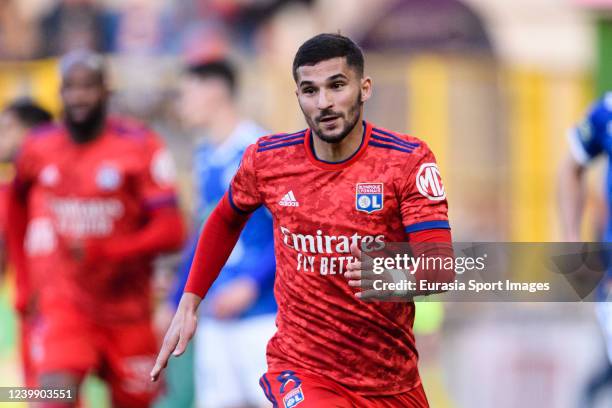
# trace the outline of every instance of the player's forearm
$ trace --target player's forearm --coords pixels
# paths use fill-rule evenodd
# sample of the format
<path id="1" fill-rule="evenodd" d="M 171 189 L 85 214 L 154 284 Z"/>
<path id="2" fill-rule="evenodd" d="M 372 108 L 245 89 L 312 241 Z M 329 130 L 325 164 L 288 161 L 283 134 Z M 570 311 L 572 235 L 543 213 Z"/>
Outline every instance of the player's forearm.
<path id="1" fill-rule="evenodd" d="M 423 257 L 423 259 L 435 259 L 439 258 L 443 260 L 455 257 L 452 245 L 452 237 L 450 229 L 437 229 L 435 230 L 426 230 L 410 234 L 409 239 L 411 249 L 414 257 Z M 452 282 L 455 278 L 455 273 L 453 269 L 445 269 L 443 266 L 446 262 L 433 262 L 429 263 L 440 267 L 431 269 L 421 266 L 415 273 L 415 278 L 417 282 L 417 287 L 420 287 L 419 281 L 425 280 L 430 283 L 447 283 Z M 415 295 L 427 295 L 442 292 L 440 291 L 432 291 L 427 293 L 419 292 Z"/>
<path id="2" fill-rule="evenodd" d="M 171 300 L 175 307 L 178 307 L 186 285 L 190 270 L 195 254 L 199 237 L 199 231 L 191 236 L 182 252 L 181 259 L 178 265 L 177 270 L 175 275 L 176 281 L 171 293 Z"/>
<path id="3" fill-rule="evenodd" d="M 178 209 L 174 208 L 157 209 L 152 215 L 148 223 L 142 228 L 135 232 L 100 242 L 91 242 L 86 249 L 89 260 L 101 260 L 106 259 L 115 262 L 119 262 L 145 256 L 153 256 L 161 253 L 174 251 L 180 248 L 184 240 L 185 233 L 183 220 Z"/>
<path id="4" fill-rule="evenodd" d="M 558 182 L 558 198 L 562 232 L 563 239 L 569 241 L 578 241 L 580 237 L 580 228 L 584 202 L 584 168 L 580 165 L 571 157 L 567 157 L 562 164 Z"/>
<path id="5" fill-rule="evenodd" d="M 198 242 L 194 258 L 185 289 L 185 291 L 203 298 L 227 261 L 249 216 L 237 213 L 230 205 L 226 194 L 209 217 L 203 229 Z"/>

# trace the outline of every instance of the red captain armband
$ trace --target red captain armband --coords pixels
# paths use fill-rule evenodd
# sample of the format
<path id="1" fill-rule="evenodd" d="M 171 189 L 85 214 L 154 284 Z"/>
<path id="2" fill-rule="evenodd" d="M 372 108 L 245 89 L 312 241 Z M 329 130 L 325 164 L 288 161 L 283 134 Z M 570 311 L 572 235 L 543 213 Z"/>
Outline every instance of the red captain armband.
<path id="1" fill-rule="evenodd" d="M 210 215 L 200 235 L 188 279 L 185 288 L 185 292 L 193 293 L 203 298 L 227 261 L 250 215 L 233 208 L 227 192 Z"/>

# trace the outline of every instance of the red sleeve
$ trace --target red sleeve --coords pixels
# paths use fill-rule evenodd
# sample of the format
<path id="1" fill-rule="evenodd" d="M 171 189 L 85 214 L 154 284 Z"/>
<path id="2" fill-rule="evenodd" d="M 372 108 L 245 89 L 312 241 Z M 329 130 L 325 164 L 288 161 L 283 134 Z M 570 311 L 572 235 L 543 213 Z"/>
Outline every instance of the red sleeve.
<path id="1" fill-rule="evenodd" d="M 450 229 L 428 229 L 408 234 L 409 242 L 414 243 L 450 243 L 452 240 L 451 232 Z"/>
<path id="2" fill-rule="evenodd" d="M 193 293 L 203 298 L 217 277 L 231 253 L 249 216 L 233 208 L 226 193 L 209 217 L 201 233 L 185 289 L 185 292 Z"/>
<path id="3" fill-rule="evenodd" d="M 180 211 L 175 207 L 167 207 L 151 211 L 147 224 L 134 233 L 114 237 L 104 240 L 91 240 L 86 245 L 86 261 L 93 263 L 101 261 L 120 262 L 133 258 L 145 256 L 154 256 L 161 253 L 179 250 L 184 240 L 185 230 Z"/>
<path id="4" fill-rule="evenodd" d="M 434 155 L 423 141 L 419 153 L 419 158 L 416 163 L 412 163 L 406 173 L 407 175 L 400 187 L 400 207 L 403 224 L 408 234 L 430 229 L 450 228 L 447 215 L 448 209 L 445 190 L 440 173 Z"/>
<path id="5" fill-rule="evenodd" d="M 252 212 L 262 205 L 263 201 L 258 186 L 257 174 L 255 165 L 256 145 L 254 144 L 247 147 L 243 156 L 238 170 L 231 182 L 228 196 L 230 205 L 238 212 L 248 213 Z"/>
<path id="6" fill-rule="evenodd" d="M 422 255 L 428 258 L 440 258 L 445 259 L 450 258 L 454 258 L 454 253 L 452 245 L 452 237 L 449 229 L 430 229 L 416 232 L 409 234 L 409 242 L 414 257 L 418 257 Z M 440 283 L 447 282 L 452 282 L 455 278 L 455 274 L 454 269 L 424 270 L 416 270 L 415 277 L 418 288 L 419 281 L 424 280 Z"/>
<path id="7" fill-rule="evenodd" d="M 10 227 L 6 231 L 6 245 L 9 261 L 13 266 L 16 274 L 18 292 L 15 301 L 16 309 L 20 312 L 25 312 L 28 300 L 27 297 L 29 285 L 29 277 L 24 249 L 24 242 L 28 218 L 27 205 L 25 198 L 17 184 L 13 184 L 7 195 L 7 219 L 10 220 Z"/>

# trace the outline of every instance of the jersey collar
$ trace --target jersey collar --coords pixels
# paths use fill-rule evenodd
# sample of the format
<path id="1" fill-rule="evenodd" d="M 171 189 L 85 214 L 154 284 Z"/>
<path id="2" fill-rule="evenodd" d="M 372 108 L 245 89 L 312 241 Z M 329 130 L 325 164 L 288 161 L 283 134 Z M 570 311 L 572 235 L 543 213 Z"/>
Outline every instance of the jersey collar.
<path id="1" fill-rule="evenodd" d="M 319 159 L 314 152 L 313 140 L 313 136 L 310 128 L 307 129 L 304 141 L 305 150 L 308 157 L 312 163 L 321 168 L 327 170 L 340 170 L 349 166 L 358 160 L 364 153 L 368 145 L 372 128 L 372 125 L 364 120 L 363 125 L 364 133 L 359 147 L 351 156 L 344 160 L 339 162 L 330 162 Z"/>

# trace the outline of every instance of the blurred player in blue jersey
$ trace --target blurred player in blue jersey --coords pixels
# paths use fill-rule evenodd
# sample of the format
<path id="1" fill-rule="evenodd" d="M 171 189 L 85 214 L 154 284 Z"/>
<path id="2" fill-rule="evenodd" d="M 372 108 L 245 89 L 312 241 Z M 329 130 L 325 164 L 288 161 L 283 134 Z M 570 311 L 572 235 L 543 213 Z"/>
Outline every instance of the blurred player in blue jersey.
<path id="1" fill-rule="evenodd" d="M 584 190 L 586 182 L 584 172 L 596 157 L 604 156 L 609 163 L 612 156 L 612 92 L 607 94 L 593 105 L 587 115 L 582 122 L 570 131 L 569 138 L 570 154 L 562 163 L 560 173 L 559 201 L 563 235 L 563 240 L 570 242 L 580 241 L 580 230 L 583 211 L 583 204 L 585 199 Z M 603 370 L 597 373 L 588 384 L 583 403 L 583 407 L 593 407 L 598 396 L 604 388 L 612 386 L 612 270 L 608 270 L 597 289 L 596 314 L 604 336 L 608 359 Z M 607 218 L 600 239 L 605 242 L 612 242 L 612 217 L 610 217 L 612 205 L 612 168 L 608 162 L 606 189 L 605 193 L 607 205 Z"/>
<path id="2" fill-rule="evenodd" d="M 273 293 L 275 266 L 272 236 L 272 220 L 268 210 L 261 208 L 255 212 L 247 224 L 233 252 L 203 305 L 203 312 L 195 340 L 195 377 L 197 406 L 213 408 L 266 406 L 267 402 L 258 385 L 260 374 L 266 371 L 265 351 L 268 340 L 275 332 L 276 305 Z M 198 226 L 204 221 L 227 190 L 231 179 L 237 170 L 245 148 L 267 132 L 254 122 L 243 119 L 238 111 L 236 99 L 237 85 L 236 74 L 231 64 L 223 59 L 188 66 L 181 88 L 180 109 L 184 123 L 198 134 L 193 164 L 196 193 Z M 188 275 L 199 234 L 195 234 L 180 270 L 180 285 L 176 300 L 177 304 Z"/>

